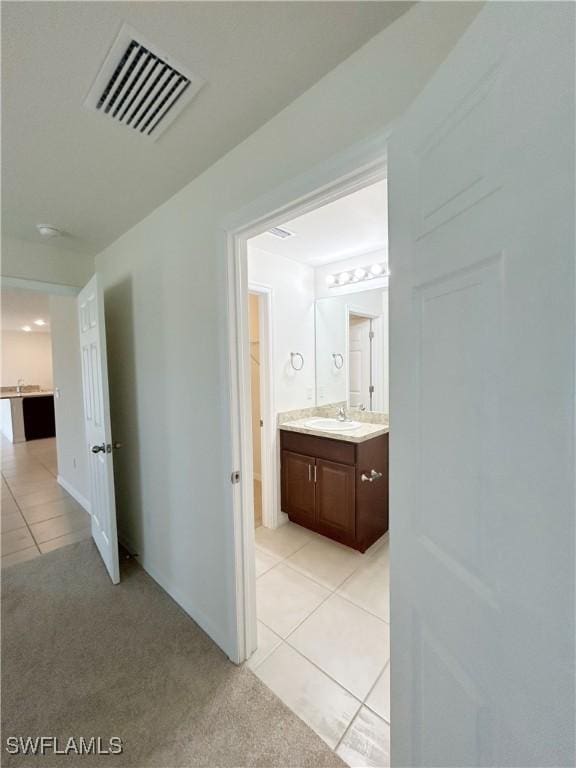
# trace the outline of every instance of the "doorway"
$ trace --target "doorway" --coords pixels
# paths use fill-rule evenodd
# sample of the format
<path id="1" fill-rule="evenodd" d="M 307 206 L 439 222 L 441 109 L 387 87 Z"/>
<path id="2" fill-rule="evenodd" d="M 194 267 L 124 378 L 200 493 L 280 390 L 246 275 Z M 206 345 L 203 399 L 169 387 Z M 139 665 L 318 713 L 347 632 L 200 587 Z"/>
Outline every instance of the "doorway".
<path id="1" fill-rule="evenodd" d="M 375 328 L 383 321 L 387 285 L 386 254 L 373 243 L 367 248 L 361 241 L 351 263 L 328 254 L 316 265 L 308 260 L 329 237 L 337 237 L 336 229 L 314 224 L 314 218 L 330 217 L 330 203 L 309 208 L 305 215 L 283 219 L 275 229 L 289 233 L 278 248 L 267 230 L 247 240 L 246 291 L 239 297 L 246 314 L 248 393 L 251 411 L 243 436 L 249 435 L 253 498 L 246 508 L 250 510 L 252 534 L 247 545 L 256 553 L 252 564 L 247 563 L 246 576 L 254 569 L 254 600 L 249 600 L 257 633 L 248 664 L 270 688 L 346 760 L 369 759 L 387 763 L 389 722 L 389 630 L 387 496 L 378 501 L 382 519 L 364 539 L 360 524 L 355 538 L 356 484 L 365 483 L 354 464 L 357 449 L 335 432 L 327 443 L 352 452 L 330 461 L 312 459 L 306 446 L 286 448 L 286 434 L 297 440 L 305 434 L 286 432 L 283 425 L 300 418 L 336 417 L 340 409 L 344 414 L 342 430 L 369 430 L 387 446 L 387 414 L 375 412 L 381 365 L 377 365 L 374 344 Z M 274 352 L 269 373 L 276 395 L 275 409 L 269 414 L 275 436 L 274 449 L 266 451 L 261 436 L 262 329 L 259 323 L 262 297 L 253 294 L 252 285 L 266 282 L 275 299 L 269 322 L 274 328 Z M 376 215 L 385 219 L 384 180 L 359 186 L 350 194 L 336 196 L 337 210 L 332 216 L 352 236 L 345 222 L 346 208 L 362 207 L 363 216 L 372 198 L 376 203 Z M 258 526 L 259 477 L 267 453 L 282 485 L 277 498 L 277 527 Z M 363 476 L 372 490 L 387 489 L 387 447 L 384 467 L 376 469 L 377 458 L 371 459 L 374 476 Z M 361 728 L 371 732 L 370 755 L 364 750 L 354 756 Z M 333 287 L 332 274 L 352 273 L 350 284 Z M 337 642 L 328 656 L 322 649 Z M 338 625 L 337 640 L 329 640 Z M 360 356 L 360 369 L 353 367 Z"/>
<path id="2" fill-rule="evenodd" d="M 27 289 L 2 286 L 2 478 L 3 540 L 2 566 L 6 567 L 90 537 L 89 494 L 85 448 L 79 349 L 77 345 L 76 303 L 74 296 L 50 295 Z"/>

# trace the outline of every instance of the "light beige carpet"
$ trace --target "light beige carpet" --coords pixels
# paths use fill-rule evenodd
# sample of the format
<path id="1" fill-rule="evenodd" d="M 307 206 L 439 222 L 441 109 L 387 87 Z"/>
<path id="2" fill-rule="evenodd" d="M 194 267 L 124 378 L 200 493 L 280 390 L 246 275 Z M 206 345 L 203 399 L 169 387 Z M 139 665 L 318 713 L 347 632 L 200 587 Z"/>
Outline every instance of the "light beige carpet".
<path id="1" fill-rule="evenodd" d="M 84 541 L 2 571 L 2 766 L 119 766 L 173 768 L 200 766 L 204 768 L 261 766 L 268 768 L 344 766 L 340 758 L 247 669 L 234 666 L 218 648 L 133 560 L 122 563 L 122 584 L 112 586 L 91 541 Z M 121 737 L 125 749 L 117 756 L 48 756 L 32 758 L 6 754 L 6 738 L 12 736 L 58 736 L 63 744 L 71 736 Z"/>

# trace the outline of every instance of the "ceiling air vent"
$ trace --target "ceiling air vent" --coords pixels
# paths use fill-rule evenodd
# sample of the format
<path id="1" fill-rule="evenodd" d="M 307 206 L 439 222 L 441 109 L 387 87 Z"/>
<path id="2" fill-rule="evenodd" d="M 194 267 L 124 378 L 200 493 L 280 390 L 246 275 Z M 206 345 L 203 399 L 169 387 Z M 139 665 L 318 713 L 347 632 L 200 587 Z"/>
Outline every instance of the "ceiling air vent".
<path id="1" fill-rule="evenodd" d="M 273 227 L 267 231 L 269 233 L 276 237 L 281 239 L 285 239 L 294 236 L 294 233 L 288 230 L 281 227 Z"/>
<path id="2" fill-rule="evenodd" d="M 200 90 L 205 81 L 201 77 L 192 74 L 168 56 L 148 43 L 127 25 L 123 25 L 85 101 L 88 108 L 130 128 L 148 139 L 156 140 Z"/>

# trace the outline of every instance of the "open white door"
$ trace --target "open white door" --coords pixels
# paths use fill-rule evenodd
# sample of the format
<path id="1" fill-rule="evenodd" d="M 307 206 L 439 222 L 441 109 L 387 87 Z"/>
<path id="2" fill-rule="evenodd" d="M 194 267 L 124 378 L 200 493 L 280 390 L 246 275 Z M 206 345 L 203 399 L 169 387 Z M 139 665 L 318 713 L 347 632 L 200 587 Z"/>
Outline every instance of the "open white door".
<path id="1" fill-rule="evenodd" d="M 78 303 L 85 425 L 90 473 L 90 498 L 92 522 L 92 535 L 112 580 L 116 584 L 120 580 L 113 467 L 113 449 L 111 431 L 103 292 L 96 274 L 79 294 Z"/>
<path id="2" fill-rule="evenodd" d="M 392 766 L 574 766 L 574 750 L 574 158 L 574 5 L 570 3 L 487 3 L 395 131 L 389 147 L 391 418 L 390 449 L 391 509 Z"/>

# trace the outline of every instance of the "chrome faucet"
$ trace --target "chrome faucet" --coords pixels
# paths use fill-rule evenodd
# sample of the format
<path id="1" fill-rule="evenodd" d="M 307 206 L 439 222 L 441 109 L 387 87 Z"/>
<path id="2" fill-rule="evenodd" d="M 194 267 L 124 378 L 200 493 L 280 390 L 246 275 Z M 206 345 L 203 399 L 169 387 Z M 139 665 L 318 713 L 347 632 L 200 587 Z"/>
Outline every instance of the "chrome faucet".
<path id="1" fill-rule="evenodd" d="M 351 420 L 348 415 L 347 415 L 345 406 L 341 406 L 338 411 L 337 416 L 338 421 L 343 422 L 347 422 L 351 421 Z"/>
<path id="2" fill-rule="evenodd" d="M 17 382 L 16 392 L 17 394 L 21 394 L 24 382 L 24 379 L 20 378 L 19 378 Z"/>

